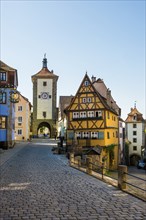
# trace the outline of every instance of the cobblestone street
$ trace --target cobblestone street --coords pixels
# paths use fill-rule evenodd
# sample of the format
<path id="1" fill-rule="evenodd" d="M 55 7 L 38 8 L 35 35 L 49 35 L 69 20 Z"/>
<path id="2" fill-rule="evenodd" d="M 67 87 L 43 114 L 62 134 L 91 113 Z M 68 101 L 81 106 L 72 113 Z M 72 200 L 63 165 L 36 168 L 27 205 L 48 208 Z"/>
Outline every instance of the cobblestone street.
<path id="1" fill-rule="evenodd" d="M 12 149 L 0 155 L 1 159 L 1 171 L 0 206 L 0 220 L 19 220 L 23 219 L 42 220 L 106 220 L 127 220 L 146 220 L 146 203 L 132 196 L 121 191 L 116 188 L 88 175 L 73 168 L 68 165 L 68 160 L 62 155 L 53 154 L 51 150 L 55 141 L 50 141 L 50 143 L 28 143 L 18 144 Z"/>

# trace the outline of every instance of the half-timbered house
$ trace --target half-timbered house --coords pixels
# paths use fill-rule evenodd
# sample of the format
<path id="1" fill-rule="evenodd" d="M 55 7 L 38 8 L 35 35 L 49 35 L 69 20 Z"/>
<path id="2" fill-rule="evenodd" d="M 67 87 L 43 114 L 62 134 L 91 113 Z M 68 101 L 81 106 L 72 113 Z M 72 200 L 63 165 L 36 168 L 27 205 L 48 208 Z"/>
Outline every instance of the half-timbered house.
<path id="1" fill-rule="evenodd" d="M 96 80 L 93 76 L 91 81 L 89 77 L 86 73 L 82 81 L 76 94 L 72 100 L 69 106 L 65 110 L 67 117 L 68 124 L 67 129 L 67 147 L 72 146 L 79 149 L 83 151 L 95 147 L 100 147 L 100 162 L 104 162 L 107 167 L 111 167 L 116 168 L 118 163 L 118 147 L 119 143 L 118 132 L 118 124 L 120 113 L 120 109 L 116 103 L 111 95 L 111 91 L 105 86 L 104 81 L 100 79 Z"/>

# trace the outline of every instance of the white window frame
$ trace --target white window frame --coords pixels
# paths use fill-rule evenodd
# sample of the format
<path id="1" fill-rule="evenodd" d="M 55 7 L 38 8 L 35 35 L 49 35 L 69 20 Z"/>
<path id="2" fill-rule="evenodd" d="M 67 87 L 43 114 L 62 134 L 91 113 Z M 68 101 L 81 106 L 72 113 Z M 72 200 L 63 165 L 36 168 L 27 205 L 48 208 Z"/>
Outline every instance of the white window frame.
<path id="1" fill-rule="evenodd" d="M 95 112 L 97 113 L 95 114 L 98 114 L 98 118 L 101 117 L 102 117 L 102 112 L 103 111 L 99 110 Z"/>
<path id="2" fill-rule="evenodd" d="M 84 83 L 85 86 L 88 86 L 89 85 L 89 81 L 87 79 Z"/>
<path id="3" fill-rule="evenodd" d="M 17 133 L 19 134 L 17 135 L 22 135 L 22 129 L 18 129 Z"/>
<path id="4" fill-rule="evenodd" d="M 80 139 L 81 137 L 81 132 L 76 132 L 77 139 Z"/>
<path id="5" fill-rule="evenodd" d="M 7 72 L 0 72 L 0 81 L 6 82 L 7 80 Z"/>
<path id="6" fill-rule="evenodd" d="M 89 139 L 90 137 L 90 132 L 82 132 L 82 138 L 84 138 Z"/>
<path id="7" fill-rule="evenodd" d="M 89 118 L 93 118 L 94 116 L 94 111 L 88 111 L 87 114 Z"/>
<path id="8" fill-rule="evenodd" d="M 79 118 L 79 112 L 73 112 L 73 119 L 78 118 Z"/>
<path id="9" fill-rule="evenodd" d="M 22 109 L 22 106 L 18 106 L 18 111 L 22 111 L 23 107 Z"/>
<path id="10" fill-rule="evenodd" d="M 91 103 L 92 102 L 92 98 L 90 97 L 88 97 L 87 100 L 88 103 Z"/>
<path id="11" fill-rule="evenodd" d="M 91 132 L 91 138 L 93 138 L 96 139 L 94 138 L 98 139 L 98 132 Z"/>
<path id="12" fill-rule="evenodd" d="M 22 116 L 19 116 L 18 119 L 18 123 L 22 123 L 23 119 L 22 121 Z"/>
<path id="13" fill-rule="evenodd" d="M 87 116 L 86 117 L 86 112 L 80 112 L 80 118 L 86 118 Z"/>
<path id="14" fill-rule="evenodd" d="M 82 102 L 85 103 L 86 103 L 86 98 L 82 98 Z"/>

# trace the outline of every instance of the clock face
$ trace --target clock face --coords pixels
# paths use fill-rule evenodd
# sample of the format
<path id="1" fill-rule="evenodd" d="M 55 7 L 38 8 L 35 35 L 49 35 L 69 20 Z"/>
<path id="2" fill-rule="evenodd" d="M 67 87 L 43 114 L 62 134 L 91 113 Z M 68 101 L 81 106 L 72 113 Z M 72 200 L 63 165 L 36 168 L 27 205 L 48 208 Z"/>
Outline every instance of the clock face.
<path id="1" fill-rule="evenodd" d="M 41 94 L 41 98 L 44 99 L 48 99 L 48 93 L 44 92 Z"/>

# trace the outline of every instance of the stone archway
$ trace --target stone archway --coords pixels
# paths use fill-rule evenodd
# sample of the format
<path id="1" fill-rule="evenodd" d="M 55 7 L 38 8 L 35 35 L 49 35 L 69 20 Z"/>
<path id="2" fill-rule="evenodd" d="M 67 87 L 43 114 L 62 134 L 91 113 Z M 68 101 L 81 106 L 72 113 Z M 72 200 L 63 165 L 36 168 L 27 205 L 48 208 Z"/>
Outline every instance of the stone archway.
<path id="1" fill-rule="evenodd" d="M 139 161 L 141 157 L 139 156 L 141 155 L 136 154 L 132 154 L 131 156 L 130 154 L 130 166 L 136 166 L 138 161 L 138 159 Z"/>
<path id="2" fill-rule="evenodd" d="M 38 125 L 37 132 L 38 137 L 50 137 L 51 135 L 51 127 L 49 123 L 45 122 L 42 122 Z"/>

